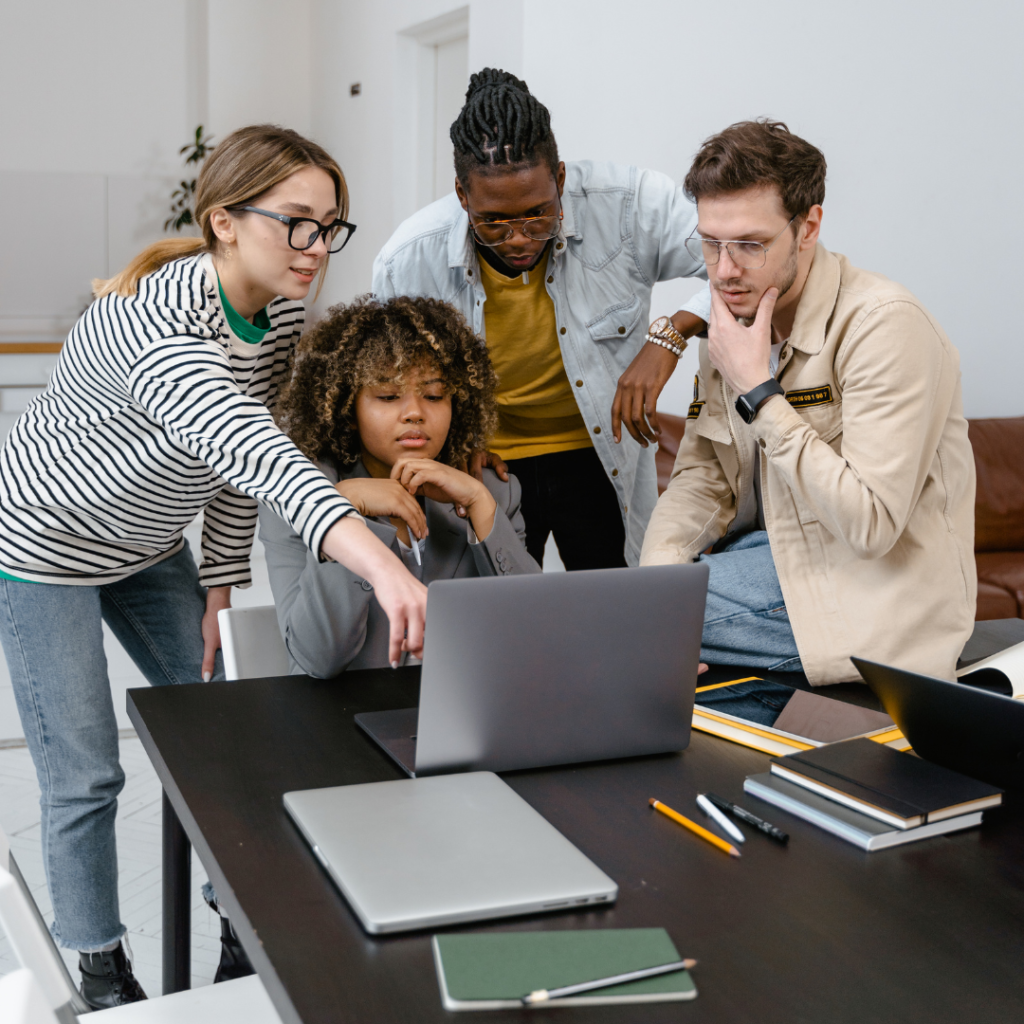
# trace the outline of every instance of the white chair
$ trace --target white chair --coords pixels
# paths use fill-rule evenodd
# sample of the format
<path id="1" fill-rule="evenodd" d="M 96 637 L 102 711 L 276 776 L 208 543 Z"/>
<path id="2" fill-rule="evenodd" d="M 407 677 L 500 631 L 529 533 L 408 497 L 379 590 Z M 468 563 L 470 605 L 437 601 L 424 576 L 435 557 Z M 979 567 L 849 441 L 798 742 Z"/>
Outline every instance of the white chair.
<path id="1" fill-rule="evenodd" d="M 6 1024 L 61 1024 L 54 1014 L 40 988 L 29 970 L 22 968 L 0 977 L 0 1019 Z"/>
<path id="2" fill-rule="evenodd" d="M 280 633 L 275 607 L 271 605 L 247 608 L 230 608 L 219 611 L 218 616 L 226 678 L 230 680 L 279 676 L 289 674 L 288 652 Z"/>
<path id="3" fill-rule="evenodd" d="M 258 976 L 253 976 L 189 990 L 92 1013 L 111 1018 L 111 1024 L 282 1024 Z M 46 1004 L 59 1024 L 72 1024 L 89 1009 L 75 987 L 31 896 L 10 872 L 0 868 L 0 923 L 12 946 L 19 963 L 33 975 Z"/>
<path id="4" fill-rule="evenodd" d="M 78 1013 L 89 1012 L 89 1007 L 78 990 L 54 942 L 17 864 L 4 831 L 0 828 L 0 880 L 9 879 L 12 889 L 16 889 L 17 895 L 12 894 L 5 902 L 12 907 L 12 912 L 22 923 L 20 927 L 7 927 L 4 906 L 0 902 L 0 921 L 20 963 L 32 972 L 36 983 L 61 1021 L 74 1021 Z"/>

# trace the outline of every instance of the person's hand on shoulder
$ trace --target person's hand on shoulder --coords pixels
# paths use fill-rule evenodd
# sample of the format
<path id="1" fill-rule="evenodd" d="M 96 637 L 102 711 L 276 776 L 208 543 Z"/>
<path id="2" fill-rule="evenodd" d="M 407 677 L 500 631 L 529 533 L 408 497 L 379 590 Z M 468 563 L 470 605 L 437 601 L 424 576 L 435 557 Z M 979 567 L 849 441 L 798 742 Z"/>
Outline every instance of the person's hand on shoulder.
<path id="1" fill-rule="evenodd" d="M 453 504 L 458 515 L 469 518 L 479 540 L 485 540 L 493 526 L 496 503 L 490 492 L 484 484 L 467 473 L 430 459 L 410 458 L 396 463 L 392 469 L 392 479 L 398 482 L 411 495 L 422 495 L 434 501 Z"/>
<path id="2" fill-rule="evenodd" d="M 468 470 L 469 474 L 477 480 L 482 482 L 484 468 L 491 468 L 502 481 L 507 483 L 509 479 L 508 467 L 502 458 L 494 452 L 477 450 L 473 452 L 470 458 Z"/>
<path id="3" fill-rule="evenodd" d="M 427 536 L 428 531 L 424 512 L 409 490 L 404 487 L 396 479 L 350 478 L 335 485 L 336 490 L 352 504 L 361 515 L 368 517 L 402 518 L 415 538 L 422 539 Z"/>

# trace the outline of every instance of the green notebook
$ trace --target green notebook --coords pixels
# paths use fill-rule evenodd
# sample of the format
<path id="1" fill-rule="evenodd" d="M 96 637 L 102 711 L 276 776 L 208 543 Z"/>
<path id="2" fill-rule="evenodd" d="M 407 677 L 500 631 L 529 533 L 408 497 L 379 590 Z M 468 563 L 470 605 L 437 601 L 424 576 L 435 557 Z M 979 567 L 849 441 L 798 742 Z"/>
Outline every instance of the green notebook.
<path id="1" fill-rule="evenodd" d="M 629 972 L 682 959 L 664 928 L 643 928 L 435 935 L 432 943 L 443 1004 L 448 1011 L 520 1008 L 522 997 L 538 989 L 549 989 Z M 600 989 L 546 1003 L 545 1007 L 597 1005 L 690 1000 L 696 997 L 697 991 L 687 970 Z"/>

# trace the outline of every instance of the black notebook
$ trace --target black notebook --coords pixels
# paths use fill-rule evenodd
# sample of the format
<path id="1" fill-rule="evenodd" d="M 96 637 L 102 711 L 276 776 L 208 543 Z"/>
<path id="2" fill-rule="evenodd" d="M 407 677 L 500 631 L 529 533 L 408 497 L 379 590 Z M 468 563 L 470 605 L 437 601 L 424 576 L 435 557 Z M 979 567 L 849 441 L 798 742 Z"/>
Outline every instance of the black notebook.
<path id="1" fill-rule="evenodd" d="M 860 737 L 772 759 L 771 772 L 809 790 L 899 828 L 910 828 L 997 806 L 1002 802 L 1002 790 L 924 760 Z"/>

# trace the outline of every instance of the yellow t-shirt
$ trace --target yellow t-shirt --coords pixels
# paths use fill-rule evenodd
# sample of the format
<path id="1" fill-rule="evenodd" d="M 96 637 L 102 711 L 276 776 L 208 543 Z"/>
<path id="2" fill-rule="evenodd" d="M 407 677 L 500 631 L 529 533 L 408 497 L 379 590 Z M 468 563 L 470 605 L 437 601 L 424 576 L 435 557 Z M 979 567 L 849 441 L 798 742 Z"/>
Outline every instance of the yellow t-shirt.
<path id="1" fill-rule="evenodd" d="M 486 295 L 484 314 L 486 341 L 492 364 L 498 377 L 496 397 L 498 408 L 498 427 L 490 447 L 504 459 L 521 458 L 593 446 L 565 371 L 558 342 L 554 304 L 545 287 L 547 259 L 525 275 L 508 278 L 480 259 L 479 264 Z"/>

